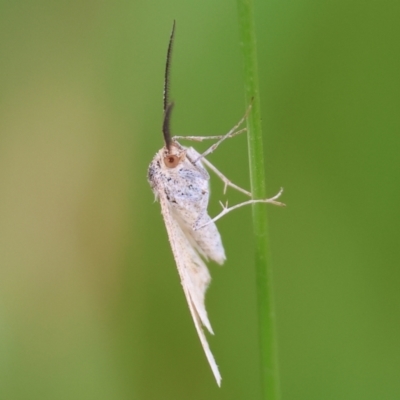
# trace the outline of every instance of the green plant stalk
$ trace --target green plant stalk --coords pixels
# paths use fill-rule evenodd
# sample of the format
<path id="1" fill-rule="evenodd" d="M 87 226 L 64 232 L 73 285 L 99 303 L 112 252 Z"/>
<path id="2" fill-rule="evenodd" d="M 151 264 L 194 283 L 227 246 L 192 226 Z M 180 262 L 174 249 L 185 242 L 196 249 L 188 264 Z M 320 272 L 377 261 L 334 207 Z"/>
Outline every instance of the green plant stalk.
<path id="1" fill-rule="evenodd" d="M 264 400 L 276 400 L 280 399 L 279 386 L 279 377 L 275 320 L 272 285 L 272 272 L 269 260 L 267 209 L 266 204 L 254 204 L 252 210 L 255 244 L 255 262 L 256 272 L 259 328 L 261 373 L 261 381 Z M 260 115 L 260 106 L 256 46 L 252 0 L 237 0 L 239 19 L 239 32 L 244 61 L 244 73 L 246 104 L 252 104 L 252 108 L 247 119 L 249 163 L 251 184 L 251 188 L 254 198 L 261 199 L 266 198 L 265 176 L 261 120 Z"/>

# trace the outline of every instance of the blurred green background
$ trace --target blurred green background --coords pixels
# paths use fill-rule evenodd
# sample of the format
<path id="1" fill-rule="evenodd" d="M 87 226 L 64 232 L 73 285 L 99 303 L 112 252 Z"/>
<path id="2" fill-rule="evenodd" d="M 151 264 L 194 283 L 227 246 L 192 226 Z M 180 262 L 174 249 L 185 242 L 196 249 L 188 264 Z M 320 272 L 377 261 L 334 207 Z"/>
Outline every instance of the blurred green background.
<path id="1" fill-rule="evenodd" d="M 0 400 L 89 399 L 235 400 L 260 398 L 255 285 L 250 207 L 241 209 L 218 222 L 228 259 L 224 267 L 210 265 L 213 281 L 207 296 L 207 309 L 216 335 L 209 340 L 223 377 L 222 388 L 217 387 L 203 353 L 186 304 L 157 203 L 146 181 L 147 166 L 161 145 L 162 97 L 165 56 L 173 18 L 178 21 L 173 59 L 171 99 L 176 100 L 172 126 L 174 134 L 225 134 L 245 112 L 242 65 L 238 37 L 236 2 L 223 1 L 0 1 Z M 283 185 L 287 209 L 269 206 L 270 234 L 274 273 L 283 399 L 400 399 L 400 247 L 399 243 L 400 205 L 400 84 L 400 5 L 399 1 L 302 1 L 255 1 L 268 192 L 271 196 Z M 246 141 L 244 135 L 227 142 L 209 159 L 239 185 L 249 187 Z M 212 216 L 219 211 L 218 200 L 225 200 L 220 183 L 213 179 Z M 230 205 L 243 199 L 240 194 L 228 190 Z"/>

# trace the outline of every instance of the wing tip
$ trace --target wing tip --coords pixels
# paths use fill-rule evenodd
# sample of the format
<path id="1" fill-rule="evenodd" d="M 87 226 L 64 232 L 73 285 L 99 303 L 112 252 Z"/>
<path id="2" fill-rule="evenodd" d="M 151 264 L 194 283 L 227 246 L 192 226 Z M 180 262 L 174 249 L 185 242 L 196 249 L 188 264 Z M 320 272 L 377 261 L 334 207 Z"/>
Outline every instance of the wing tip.
<path id="1" fill-rule="evenodd" d="M 219 371 L 218 366 L 216 364 L 212 367 L 212 371 L 216 380 L 218 387 L 221 387 L 221 384 L 222 378 Z"/>

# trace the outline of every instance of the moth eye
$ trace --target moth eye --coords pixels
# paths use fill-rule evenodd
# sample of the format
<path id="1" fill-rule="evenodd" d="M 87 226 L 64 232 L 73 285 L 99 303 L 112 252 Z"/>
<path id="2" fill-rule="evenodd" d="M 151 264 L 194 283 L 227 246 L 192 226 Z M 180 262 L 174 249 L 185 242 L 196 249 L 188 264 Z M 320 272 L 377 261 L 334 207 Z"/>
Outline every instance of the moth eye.
<path id="1" fill-rule="evenodd" d="M 178 156 L 174 155 L 170 155 L 165 157 L 164 158 L 164 162 L 166 166 L 166 167 L 170 168 L 174 168 L 175 167 L 179 164 L 180 160 L 180 159 Z"/>

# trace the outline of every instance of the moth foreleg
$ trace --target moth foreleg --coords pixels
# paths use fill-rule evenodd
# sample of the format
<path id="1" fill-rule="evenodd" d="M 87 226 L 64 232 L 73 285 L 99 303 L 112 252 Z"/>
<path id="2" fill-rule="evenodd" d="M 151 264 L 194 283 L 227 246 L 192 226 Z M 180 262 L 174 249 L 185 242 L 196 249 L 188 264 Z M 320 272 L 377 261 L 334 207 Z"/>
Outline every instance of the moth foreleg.
<path id="1" fill-rule="evenodd" d="M 196 162 L 210 154 L 225 140 L 245 131 L 247 131 L 247 127 L 242 129 L 243 130 L 237 131 L 238 129 L 243 123 L 247 117 L 251 109 L 252 105 L 253 104 L 250 104 L 246 111 L 244 115 L 236 125 L 226 134 L 222 136 L 219 140 L 198 157 L 198 159 L 194 161 Z"/>
<path id="2" fill-rule="evenodd" d="M 201 142 L 204 140 L 211 140 L 224 139 L 226 135 L 225 133 L 224 135 L 208 136 L 175 136 L 171 139 L 174 140 L 185 140 Z M 231 138 L 244 132 L 247 131 L 247 127 L 239 130 L 232 133 L 230 130 L 231 135 L 227 138 Z"/>

